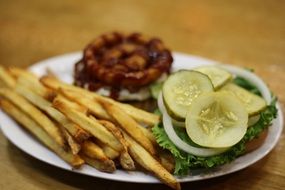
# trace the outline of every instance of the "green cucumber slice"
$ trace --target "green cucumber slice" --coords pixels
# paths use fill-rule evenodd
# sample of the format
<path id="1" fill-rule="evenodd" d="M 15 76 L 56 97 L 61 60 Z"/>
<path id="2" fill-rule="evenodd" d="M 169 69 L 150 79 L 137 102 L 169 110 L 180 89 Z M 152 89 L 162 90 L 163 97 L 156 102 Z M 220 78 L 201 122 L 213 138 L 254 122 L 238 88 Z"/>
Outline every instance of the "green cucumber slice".
<path id="1" fill-rule="evenodd" d="M 229 72 L 223 69 L 218 67 L 219 66 L 202 66 L 194 69 L 196 71 L 198 71 L 202 73 L 207 75 L 213 83 L 214 89 L 218 89 L 224 85 L 232 79 L 232 74 Z"/>
<path id="2" fill-rule="evenodd" d="M 164 83 L 162 90 L 164 103 L 168 112 L 170 116 L 179 121 L 185 121 L 186 114 L 194 99 L 195 99 L 199 96 L 204 93 L 213 91 L 213 86 L 208 76 L 199 72 L 191 70 L 181 70 L 172 74 L 168 78 Z"/>
<path id="3" fill-rule="evenodd" d="M 237 96 L 241 101 L 245 107 L 250 117 L 251 116 L 256 115 L 266 108 L 266 101 L 262 98 L 256 95 L 233 83 L 229 83 L 227 84 L 221 88 L 221 91 L 227 91 L 231 92 Z"/>
<path id="4" fill-rule="evenodd" d="M 193 142 L 197 144 L 205 147 L 218 148 L 230 147 L 237 143 L 242 139 L 245 134 L 247 129 L 248 117 L 247 111 L 239 99 L 231 93 L 225 92 L 219 91 L 221 92 L 214 92 L 206 93 L 202 95 L 197 98 L 192 102 L 192 106 L 190 107 L 186 117 L 186 129 L 187 133 Z"/>

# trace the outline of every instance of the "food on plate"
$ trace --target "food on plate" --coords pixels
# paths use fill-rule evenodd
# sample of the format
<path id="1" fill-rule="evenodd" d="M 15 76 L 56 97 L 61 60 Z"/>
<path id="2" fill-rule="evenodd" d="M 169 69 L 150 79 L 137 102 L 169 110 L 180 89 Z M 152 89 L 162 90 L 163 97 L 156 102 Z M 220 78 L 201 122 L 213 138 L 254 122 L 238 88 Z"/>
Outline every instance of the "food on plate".
<path id="1" fill-rule="evenodd" d="M 122 149 L 122 145 L 107 129 L 96 120 L 96 121 L 87 116 L 86 114 L 76 109 L 74 109 L 74 103 L 64 98 L 65 97 L 57 96 L 53 101 L 53 106 L 65 115 L 70 120 L 78 125 L 98 139 L 104 143 L 107 144 L 114 149 L 120 152 Z"/>
<path id="2" fill-rule="evenodd" d="M 60 112 L 52 106 L 52 103 L 42 97 L 38 95 L 27 87 L 23 85 L 18 85 L 19 83 L 15 86 L 15 91 L 21 95 L 33 104 L 43 111 L 50 117 L 56 121 L 60 125 L 64 127 L 73 137 L 76 141 L 80 143 L 86 140 L 90 137 L 90 134 L 68 119 Z"/>
<path id="3" fill-rule="evenodd" d="M 251 116 L 257 115 L 266 108 L 266 101 L 262 98 L 260 96 L 256 95 L 233 83 L 229 83 L 225 85 L 224 85 L 221 90 L 230 92 L 234 94 L 244 105 L 250 117 Z"/>
<path id="4" fill-rule="evenodd" d="M 232 74 L 229 72 L 223 69 L 218 67 L 219 66 L 203 66 L 199 67 L 193 69 L 196 71 L 198 71 L 208 76 L 212 82 L 213 85 L 216 90 L 232 79 Z"/>
<path id="5" fill-rule="evenodd" d="M 10 101 L 18 107 L 25 113 L 35 121 L 37 122 L 39 126 L 43 128 L 60 146 L 65 147 L 65 141 L 58 127 L 44 114 L 29 102 L 24 98 L 12 90 L 11 90 L 7 88 L 1 88 L 0 91 L 0 95 Z"/>
<path id="6" fill-rule="evenodd" d="M 12 76 L 11 77 L 7 70 L 4 67 L 0 66 L 0 80 L 3 84 L 3 85 L 7 86 L 11 88 L 15 86 L 16 83 Z"/>
<path id="7" fill-rule="evenodd" d="M 159 145 L 171 152 L 175 159 L 175 169 L 174 174 L 179 175 L 186 175 L 194 168 L 213 168 L 230 162 L 247 151 L 247 150 L 259 147 L 266 136 L 267 129 L 277 115 L 276 101 L 276 97 L 271 97 L 271 93 L 261 79 L 249 71 L 229 66 L 220 65 L 216 66 L 204 66 L 197 69 L 186 71 L 184 70 L 174 73 L 165 81 L 158 99 L 158 103 L 159 109 L 162 115 L 162 122 L 152 128 L 153 133 L 155 136 Z M 256 141 L 259 136 L 264 139 Z"/>
<path id="8" fill-rule="evenodd" d="M 43 86 L 38 79 L 38 77 L 34 74 L 25 70 L 15 67 L 9 67 L 8 70 L 11 74 L 13 76 L 17 79 L 17 83 L 20 85 L 22 85 L 26 86 L 31 89 L 36 93 L 41 96 L 48 99 L 53 97 L 53 95 L 51 91 Z"/>
<path id="9" fill-rule="evenodd" d="M 19 123 L 32 134 L 42 143 L 52 150 L 54 152 L 60 157 L 72 166 L 76 168 L 80 167 L 84 162 L 78 155 L 75 155 L 68 151 L 64 150 L 62 146 L 58 145 L 55 140 L 42 129 L 37 122 L 36 122 L 20 109 L 11 102 L 9 100 L 1 99 L 0 100 L 0 104 L 2 109 L 7 113 L 14 119 Z"/>
<path id="10" fill-rule="evenodd" d="M 67 143 L 70 148 L 71 152 L 75 155 L 78 154 L 81 149 L 81 145 L 75 141 L 75 140 L 67 130 L 61 126 L 59 126 L 59 128 Z"/>
<path id="11" fill-rule="evenodd" d="M 175 119 L 179 121 L 184 121 L 185 119 L 186 113 L 189 108 L 191 104 L 201 93 L 205 92 L 209 92 L 213 91 L 213 85 L 209 77 L 199 72 L 186 70 L 181 70 L 171 75 L 170 75 L 163 85 L 162 89 L 164 104 L 170 115 Z"/>
<path id="12" fill-rule="evenodd" d="M 99 100 L 108 102 L 113 103 L 121 109 L 123 110 L 129 115 L 134 118 L 137 122 L 152 126 L 159 122 L 159 116 L 145 111 L 137 108 L 128 104 L 123 103 L 115 101 L 110 98 L 98 95 L 99 94 L 93 93 L 88 93 L 84 90 L 75 86 L 61 82 L 55 78 L 45 76 L 40 79 L 41 80 L 42 84 L 51 89 L 56 90 L 61 88 L 75 91 L 83 96 L 82 97 L 88 96 L 91 99 Z M 98 117 L 102 117 L 99 114 L 98 112 Z M 106 117 L 105 114 L 104 117 Z"/>
<path id="13" fill-rule="evenodd" d="M 117 151 L 112 148 L 106 144 L 103 143 L 95 139 L 96 140 L 94 140 L 96 144 L 100 146 L 105 154 L 106 154 L 107 157 L 113 160 L 119 157 L 120 156 L 120 152 Z"/>
<path id="14" fill-rule="evenodd" d="M 145 136 L 139 125 L 133 118 L 129 116 L 122 110 L 112 104 L 108 102 L 100 102 L 107 111 L 120 126 L 131 136 L 138 142 L 147 150 L 153 155 L 157 154 L 156 153 L 154 146 L 147 136 Z"/>
<path id="15" fill-rule="evenodd" d="M 261 145 L 264 139 L 254 140 L 258 137 L 265 138 L 268 127 L 277 115 L 276 100 L 261 79 L 248 71 L 227 66 L 221 65 L 217 66 L 205 66 L 188 70 L 181 70 L 170 75 L 161 86 L 157 86 L 159 114 L 150 113 L 135 107 L 70 84 L 65 83 L 52 76 L 44 76 L 40 78 L 26 70 L 15 68 L 0 68 L 0 79 L 4 87 L 0 87 L 0 105 L 3 110 L 37 138 L 45 145 L 73 167 L 79 167 L 85 163 L 103 172 L 114 173 L 118 167 L 128 171 L 144 169 L 152 173 L 169 186 L 175 189 L 180 189 L 180 185 L 174 175 L 186 175 L 194 168 L 212 168 L 228 163 L 249 150 L 253 150 Z"/>
<path id="16" fill-rule="evenodd" d="M 111 173 L 115 171 L 116 169 L 114 161 L 107 157 L 101 147 L 90 141 L 85 141 L 82 145 L 82 152 L 81 156 L 84 155 L 82 159 L 87 160 L 87 163 L 90 163 L 89 159 L 87 158 L 93 158 L 92 160 L 97 160 L 101 161 L 100 167 L 101 167 L 99 170 L 104 170 L 101 168 L 104 168 L 105 171 Z M 97 168 L 97 164 L 95 164 L 95 168 Z M 92 164 L 93 166 L 92 162 L 91 160 L 91 166 Z M 101 166 L 105 166 L 103 167 Z"/>
<path id="17" fill-rule="evenodd" d="M 120 141 L 123 146 L 123 149 L 120 155 L 120 159 L 119 157 L 120 163 L 123 169 L 128 170 L 135 170 L 135 164 L 133 160 L 129 154 L 128 149 L 128 145 L 122 133 L 119 129 L 118 127 L 117 127 L 112 123 L 106 120 L 99 120 L 100 123 L 104 126 Z M 91 118 L 95 119 L 94 117 Z"/>
<path id="18" fill-rule="evenodd" d="M 66 84 L 51 76 L 44 77 L 40 80 L 34 75 L 28 71 L 16 68 L 10 68 L 8 69 L 2 68 L 6 75 L 5 77 L 9 76 L 12 82 L 10 83 L 3 82 L 4 86 L 0 88 L 0 105 L 3 111 L 5 112 L 36 137 L 45 145 L 73 167 L 77 168 L 85 163 L 103 172 L 114 173 L 118 167 L 128 171 L 144 169 L 154 174 L 163 182 L 171 187 L 179 190 L 180 186 L 177 180 L 171 173 L 174 167 L 174 163 L 171 154 L 159 148 L 150 129 L 154 125 L 160 121 L 160 117 L 156 115 L 134 107 L 99 95 L 76 86 Z"/>
<path id="19" fill-rule="evenodd" d="M 181 188 L 180 185 L 175 178 L 175 177 L 168 172 L 155 158 L 151 156 L 151 154 L 147 151 L 139 144 L 132 138 L 127 134 L 124 133 L 125 137 L 127 141 L 130 145 L 130 152 L 131 154 L 138 163 L 144 168 L 149 171 L 153 173 L 161 180 L 168 185 L 174 189 L 179 189 Z"/>
<path id="20" fill-rule="evenodd" d="M 91 101 L 93 98 L 88 95 L 89 94 L 83 93 L 79 93 L 76 91 L 68 89 L 62 88 L 59 89 L 59 90 L 61 94 L 62 94 L 69 99 L 70 99 L 87 108 L 88 108 L 89 112 L 98 117 L 102 119 L 111 120 L 113 120 L 112 119 L 103 107 L 96 101 Z"/>
<path id="21" fill-rule="evenodd" d="M 139 33 L 132 33 L 128 34 L 117 32 L 112 32 L 100 36 L 87 45 L 84 50 L 82 59 L 75 65 L 74 73 L 75 85 L 82 87 L 91 91 L 95 91 L 101 94 L 120 100 L 144 100 L 150 97 L 150 91 L 149 86 L 156 82 L 164 79 L 169 74 L 173 59 L 171 53 L 164 45 L 160 39 L 147 37 Z"/>
<path id="22" fill-rule="evenodd" d="M 84 154 L 80 154 L 81 158 L 84 159 L 85 162 L 89 165 L 95 168 L 100 171 L 109 173 L 113 173 L 116 169 L 115 165 L 114 165 L 110 159 L 110 163 L 107 161 L 102 161 L 94 159 L 89 157 Z"/>
<path id="23" fill-rule="evenodd" d="M 164 168 L 171 173 L 175 172 L 174 171 L 175 163 L 175 161 L 171 153 L 167 150 L 161 149 L 163 148 L 158 148 L 158 155 L 161 163 Z"/>
<path id="24" fill-rule="evenodd" d="M 197 144 L 204 147 L 215 148 L 225 148 L 231 146 L 239 142 L 245 134 L 247 129 L 248 118 L 248 114 L 244 106 L 240 102 L 238 98 L 231 94 L 227 92 L 212 92 L 210 93 L 205 93 L 197 97 L 187 111 L 186 119 L 185 124 L 186 131 L 191 140 Z"/>

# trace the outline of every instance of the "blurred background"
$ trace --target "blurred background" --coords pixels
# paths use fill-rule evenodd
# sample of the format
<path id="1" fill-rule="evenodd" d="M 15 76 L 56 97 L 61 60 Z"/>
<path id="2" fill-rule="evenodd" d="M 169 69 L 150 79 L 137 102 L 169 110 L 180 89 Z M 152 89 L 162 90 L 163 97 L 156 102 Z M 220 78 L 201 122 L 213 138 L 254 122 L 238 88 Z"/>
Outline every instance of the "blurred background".
<path id="1" fill-rule="evenodd" d="M 279 0 L 264 1 L 256 0 L 243 0 L 237 1 L 215 0 L 194 1 L 190 0 L 155 0 L 103 0 L 84 0 L 80 1 L 74 0 L 24 0 L 0 0 L 0 62 L 4 65 L 15 65 L 26 67 L 40 60 L 57 55 L 82 50 L 86 44 L 99 35 L 103 33 L 115 30 L 120 30 L 130 32 L 137 31 L 152 36 L 160 37 L 171 50 L 193 54 L 205 57 L 226 63 L 236 64 L 253 68 L 259 72 L 264 69 L 276 72 L 285 71 L 285 58 L 284 54 L 285 48 L 285 1 Z M 277 84 L 272 84 L 274 90 L 279 88 Z M 270 77 L 263 74 L 265 78 Z"/>
<path id="2" fill-rule="evenodd" d="M 272 90 L 278 95 L 281 102 L 285 103 L 285 87 L 282 83 L 285 79 L 285 1 L 279 0 L 241 0 L 237 1 L 219 0 L 206 0 L 200 1 L 186 0 L 82 0 L 0 0 L 0 64 L 6 66 L 11 65 L 23 67 L 27 67 L 41 60 L 54 56 L 81 50 L 94 38 L 103 33 L 116 30 L 130 32 L 134 31 L 161 38 L 166 45 L 173 51 L 182 52 L 200 56 L 226 63 L 252 68 L 267 82 Z M 63 188 L 68 187 L 86 188 L 97 185 L 92 183 L 88 187 L 88 182 L 94 178 L 80 178 L 76 184 L 74 180 L 78 176 L 54 168 L 50 168 L 17 150 L 7 141 L 1 141 L 2 148 L 9 147 L 4 157 L 0 159 L 6 182 L 0 179 L 0 189 L 5 189 L 3 184 L 11 189 L 20 187 L 24 184 L 25 189 L 46 189 L 59 187 Z M 250 169 L 234 175 L 236 177 L 231 179 L 232 175 L 207 183 L 228 189 L 238 182 L 245 185 L 248 175 L 255 174 L 255 182 L 270 189 L 269 182 L 281 186 L 285 178 L 284 173 L 279 175 L 280 179 L 270 177 L 270 173 L 259 173 L 255 171 L 267 161 L 267 158 Z M 281 159 L 271 157 L 270 163 L 277 165 Z M 196 187 L 209 188 L 204 183 L 198 183 Z M 102 186 L 106 185 L 106 181 L 98 179 L 98 183 Z M 33 180 L 33 173 L 38 174 L 37 181 Z M 120 184 L 126 188 L 134 188 L 138 185 L 129 186 Z M 118 183 L 112 182 L 111 186 L 115 189 Z M 16 169 L 10 171 L 11 165 L 16 165 Z M 19 185 L 12 182 L 19 179 Z M 157 187 L 148 185 L 143 188 Z M 17 173 L 26 172 L 23 176 Z M 268 171 L 271 165 L 267 163 Z M 225 186 L 224 181 L 230 182 Z M 5 175 L 11 172 L 11 176 Z M 12 160 L 7 160 L 8 156 Z M 211 189 L 216 189 L 212 185 Z M 68 176 L 66 180 L 64 176 Z M 263 181 L 266 177 L 267 181 Z"/>

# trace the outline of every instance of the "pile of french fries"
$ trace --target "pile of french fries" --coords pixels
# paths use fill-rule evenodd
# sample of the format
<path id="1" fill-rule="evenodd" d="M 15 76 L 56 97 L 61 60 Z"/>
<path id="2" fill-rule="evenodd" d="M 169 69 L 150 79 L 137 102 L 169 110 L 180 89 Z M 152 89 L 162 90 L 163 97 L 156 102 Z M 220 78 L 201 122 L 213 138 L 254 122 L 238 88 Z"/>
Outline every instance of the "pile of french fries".
<path id="1" fill-rule="evenodd" d="M 3 111 L 9 115 L 47 147 L 68 163 L 74 168 L 78 168 L 85 163 L 103 172 L 113 173 L 118 167 L 128 171 L 143 169 L 152 173 L 156 176 L 163 182 L 174 189 L 180 189 L 180 185 L 171 173 L 174 168 L 174 160 L 170 154 L 159 148 L 153 135 L 149 129 L 161 120 L 158 116 L 124 103 L 118 102 L 111 99 L 69 84 L 63 82 L 53 76 L 49 75 L 39 78 L 32 73 L 26 70 L 13 67 L 7 68 L 0 67 L 0 105 Z"/>

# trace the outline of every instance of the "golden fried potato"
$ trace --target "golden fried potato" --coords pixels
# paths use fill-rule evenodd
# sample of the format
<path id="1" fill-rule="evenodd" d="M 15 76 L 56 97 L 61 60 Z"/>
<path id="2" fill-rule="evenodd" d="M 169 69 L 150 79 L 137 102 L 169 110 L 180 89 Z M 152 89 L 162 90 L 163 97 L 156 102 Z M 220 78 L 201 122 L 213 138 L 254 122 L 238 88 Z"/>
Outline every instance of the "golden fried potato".
<path id="1" fill-rule="evenodd" d="M 89 109 L 87 110 L 98 118 L 103 119 L 110 120 L 112 119 L 103 107 L 96 101 L 94 99 L 90 94 L 88 96 L 88 93 L 80 93 L 77 91 L 66 89 L 59 88 L 59 93 L 66 97 L 72 101 L 76 102 L 81 105 Z"/>
<path id="2" fill-rule="evenodd" d="M 80 155 L 87 164 L 95 168 L 100 171 L 110 173 L 114 173 L 112 172 L 116 171 L 115 165 L 114 165 L 112 160 L 103 161 L 99 160 L 93 159 L 83 154 L 80 154 Z"/>
<path id="3" fill-rule="evenodd" d="M 16 85 L 16 81 L 15 80 L 8 72 L 4 67 L 0 66 L 0 80 L 3 84 L 4 85 L 7 87 L 12 88 Z"/>
<path id="4" fill-rule="evenodd" d="M 81 149 L 81 145 L 77 143 L 74 139 L 68 132 L 65 128 L 61 127 L 60 126 L 60 131 L 61 129 L 62 133 L 64 136 L 71 150 L 71 151 L 74 155 L 78 154 Z"/>
<path id="5" fill-rule="evenodd" d="M 80 167 L 84 162 L 78 155 L 75 155 L 70 152 L 65 151 L 62 146 L 58 145 L 55 140 L 42 129 L 37 122 L 36 122 L 25 113 L 9 101 L 2 99 L 0 101 L 0 105 L 2 109 L 19 123 L 26 129 L 31 133 L 40 141 L 50 149 L 53 151 L 60 157 L 64 160 L 71 165 L 76 168 Z"/>
<path id="6" fill-rule="evenodd" d="M 128 145 L 121 132 L 119 128 L 118 128 L 112 123 L 108 121 L 104 120 L 99 120 L 100 123 L 104 126 L 120 141 L 124 148 L 120 155 L 120 159 L 119 157 L 120 163 L 123 169 L 130 170 L 136 170 L 135 165 L 133 160 L 129 154 L 128 149 Z M 91 118 L 95 118 L 93 117 L 91 116 Z"/>
<path id="7" fill-rule="evenodd" d="M 20 94 L 33 104 L 40 109 L 45 112 L 53 119 L 58 122 L 58 124 L 64 127 L 74 138 L 78 143 L 80 143 L 84 141 L 90 137 L 90 134 L 71 121 L 64 115 L 52 106 L 52 103 L 48 101 L 34 92 L 32 90 L 27 88 L 26 86 L 17 84 L 15 88 L 15 91 Z"/>
<path id="8" fill-rule="evenodd" d="M 134 160 L 140 165 L 147 170 L 153 173 L 163 182 L 174 189 L 179 190 L 181 189 L 179 182 L 175 179 L 175 177 L 168 172 L 154 157 L 139 144 L 131 137 L 128 134 L 124 133 L 124 136 L 127 141 L 130 145 L 130 153 Z"/>
<path id="9" fill-rule="evenodd" d="M 141 129 L 140 125 L 131 117 L 122 110 L 116 106 L 110 103 L 106 102 L 100 102 L 110 115 L 119 123 L 121 128 L 123 129 L 131 136 L 140 144 L 153 155 L 157 154 L 153 145 L 149 139 L 145 136 Z"/>
<path id="10" fill-rule="evenodd" d="M 65 141 L 58 127 L 44 114 L 24 98 L 18 94 L 11 90 L 7 88 L 1 88 L 0 91 L 0 96 L 3 96 L 14 104 L 30 117 L 50 135 L 60 146 L 64 147 L 66 146 Z"/>
<path id="11" fill-rule="evenodd" d="M 18 84 L 27 86 L 28 87 L 34 91 L 36 93 L 42 97 L 46 98 L 47 99 L 51 99 L 54 95 L 54 93 L 50 90 L 44 87 L 40 82 L 37 76 L 34 74 L 26 70 L 14 67 L 10 67 L 9 69 L 8 67 L 9 72 L 16 77 L 17 81 Z"/>
<path id="12" fill-rule="evenodd" d="M 96 144 L 98 144 L 100 146 L 107 157 L 113 160 L 119 157 L 120 156 L 120 152 L 119 152 L 115 150 L 111 147 L 108 145 L 103 143 L 98 140 L 97 139 Z"/>
<path id="13" fill-rule="evenodd" d="M 69 119 L 91 134 L 98 139 L 104 143 L 107 144 L 120 153 L 123 148 L 122 144 L 116 139 L 112 133 L 108 131 L 105 127 L 100 124 L 99 122 L 89 118 L 86 114 L 81 112 L 80 110 L 74 109 L 76 107 L 75 103 L 73 103 L 63 98 L 63 97 L 58 96 L 54 99 L 53 104 L 53 106 L 61 112 Z"/>
<path id="14" fill-rule="evenodd" d="M 121 109 L 123 110 L 137 121 L 137 122 L 146 124 L 150 126 L 154 126 L 156 124 L 160 121 L 160 117 L 152 113 L 147 112 L 130 105 L 118 102 L 115 101 L 109 98 L 101 96 L 95 93 L 93 93 L 79 87 L 73 86 L 75 85 L 70 85 L 60 81 L 55 78 L 47 76 L 45 76 L 40 78 L 41 83 L 49 88 L 56 90 L 60 88 L 65 89 L 73 90 L 83 94 L 88 94 L 93 97 L 97 100 L 103 101 L 115 104 Z"/>

